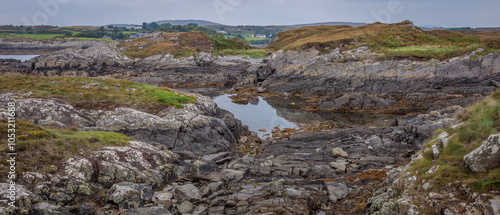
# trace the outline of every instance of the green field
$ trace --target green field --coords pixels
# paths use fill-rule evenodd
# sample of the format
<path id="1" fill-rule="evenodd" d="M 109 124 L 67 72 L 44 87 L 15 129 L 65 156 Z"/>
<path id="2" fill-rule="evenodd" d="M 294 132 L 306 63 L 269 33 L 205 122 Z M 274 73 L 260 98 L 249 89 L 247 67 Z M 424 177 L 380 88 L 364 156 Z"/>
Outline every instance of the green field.
<path id="1" fill-rule="evenodd" d="M 27 34 L 15 33 L 11 33 L 7 35 L 12 35 L 26 37 L 36 39 L 51 39 L 58 36 L 64 36 L 64 34 Z"/>

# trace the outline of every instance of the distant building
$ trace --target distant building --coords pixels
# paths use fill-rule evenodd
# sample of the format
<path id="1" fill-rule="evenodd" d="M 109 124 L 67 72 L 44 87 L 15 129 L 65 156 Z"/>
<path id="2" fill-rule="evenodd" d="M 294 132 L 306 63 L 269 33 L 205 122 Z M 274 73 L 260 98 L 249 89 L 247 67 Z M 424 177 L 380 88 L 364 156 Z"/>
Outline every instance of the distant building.
<path id="1" fill-rule="evenodd" d="M 142 26 L 136 25 L 130 25 L 126 28 L 136 30 L 141 30 L 142 28 Z"/>
<path id="2" fill-rule="evenodd" d="M 112 39 L 110 36 L 104 35 L 103 38 L 108 39 Z"/>
<path id="3" fill-rule="evenodd" d="M 145 36 L 149 34 L 147 33 L 137 33 L 135 34 L 131 34 L 129 38 L 140 38 Z"/>
<path id="4" fill-rule="evenodd" d="M 255 37 L 258 38 L 266 38 L 266 35 L 264 34 L 256 34 Z"/>
<path id="5" fill-rule="evenodd" d="M 223 30 L 220 30 L 216 31 L 216 33 L 227 34 L 227 32 Z"/>

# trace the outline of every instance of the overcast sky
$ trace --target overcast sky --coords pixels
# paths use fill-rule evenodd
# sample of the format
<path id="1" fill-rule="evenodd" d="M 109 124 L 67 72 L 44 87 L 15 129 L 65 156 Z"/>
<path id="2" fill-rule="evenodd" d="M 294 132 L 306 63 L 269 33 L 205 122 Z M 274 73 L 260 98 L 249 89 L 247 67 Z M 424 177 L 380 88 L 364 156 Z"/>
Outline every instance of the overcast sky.
<path id="1" fill-rule="evenodd" d="M 418 25 L 433 25 L 447 27 L 469 26 L 474 27 L 500 26 L 500 0 L 3 0 L 0 9 L 0 25 L 8 24 L 19 25 L 47 24 L 54 25 L 78 25 L 135 24 L 160 20 L 173 19 L 201 19 L 229 25 L 275 25 L 338 21 L 371 23 L 377 21 L 392 23 L 402 21 L 407 19 L 413 21 Z"/>

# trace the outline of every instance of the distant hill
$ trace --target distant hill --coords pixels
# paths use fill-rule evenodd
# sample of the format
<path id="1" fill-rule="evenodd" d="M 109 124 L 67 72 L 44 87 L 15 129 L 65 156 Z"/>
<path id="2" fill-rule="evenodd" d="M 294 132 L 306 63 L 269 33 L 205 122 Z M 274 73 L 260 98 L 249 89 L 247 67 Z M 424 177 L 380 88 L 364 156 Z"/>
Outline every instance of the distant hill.
<path id="1" fill-rule="evenodd" d="M 345 25 L 349 26 L 354 27 L 360 26 L 368 24 L 369 23 L 364 23 L 346 22 L 323 22 L 319 23 L 314 23 L 304 24 L 288 25 L 295 28 L 308 27 L 315 26 L 328 25 L 332 25 L 336 26 Z"/>
<path id="2" fill-rule="evenodd" d="M 164 24 L 169 23 L 173 25 L 187 25 L 190 23 L 195 23 L 199 25 L 199 26 L 216 25 L 221 25 L 221 24 L 209 21 L 203 20 L 163 20 L 159 21 L 154 21 L 158 24 Z"/>

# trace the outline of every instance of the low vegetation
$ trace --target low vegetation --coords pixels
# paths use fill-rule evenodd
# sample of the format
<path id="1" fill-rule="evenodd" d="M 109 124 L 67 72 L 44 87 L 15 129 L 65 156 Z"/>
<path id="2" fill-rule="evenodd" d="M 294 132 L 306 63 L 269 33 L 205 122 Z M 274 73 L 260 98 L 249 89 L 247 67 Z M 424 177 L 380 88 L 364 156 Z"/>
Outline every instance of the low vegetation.
<path id="1" fill-rule="evenodd" d="M 53 174 L 57 172 L 64 161 L 72 157 L 74 157 L 82 153 L 88 153 L 107 146 L 125 146 L 134 139 L 121 134 L 110 132 L 79 132 L 76 128 L 64 129 L 59 129 L 37 126 L 31 122 L 18 120 L 15 122 L 17 139 L 15 147 L 16 157 L 21 159 L 16 161 L 16 172 L 30 172 L 49 173 Z M 1 154 L 0 159 L 0 171 L 6 175 L 9 171 L 10 165 L 7 161 L 7 153 L 11 152 L 8 147 L 7 139 L 7 120 L 0 120 L 0 150 Z"/>
<path id="2" fill-rule="evenodd" d="M 409 20 L 401 23 L 389 24 L 375 23 L 358 27 L 342 26 L 318 26 L 301 28 L 279 33 L 270 44 L 268 48 L 275 51 L 280 50 L 303 50 L 311 48 L 315 48 L 322 53 L 326 53 L 339 46 L 348 49 L 363 46 L 368 46 L 373 51 L 385 54 L 385 58 L 394 59 L 401 58 L 405 58 L 421 60 L 436 59 L 444 59 L 462 55 L 471 52 L 480 48 L 486 48 L 485 53 L 490 53 L 499 49 L 500 40 L 498 35 L 490 35 L 487 37 L 481 37 L 472 34 L 466 35 L 460 33 L 444 30 L 424 31 L 414 25 Z"/>
<path id="3" fill-rule="evenodd" d="M 182 57 L 197 56 L 199 52 L 211 53 L 216 54 L 224 53 L 224 50 L 246 50 L 251 48 L 241 40 L 233 39 L 229 40 L 224 38 L 213 35 L 207 35 L 206 33 L 198 31 L 194 31 L 190 32 L 177 33 L 157 32 L 154 33 L 164 39 L 155 41 L 151 39 L 151 35 L 133 40 L 134 41 L 123 42 L 119 47 L 124 50 L 124 54 L 131 58 L 140 58 L 142 59 L 154 55 L 167 54 L 167 53 L 171 54 L 175 57 Z"/>
<path id="4" fill-rule="evenodd" d="M 24 93 L 33 92 L 29 97 L 42 98 L 58 98 L 63 100 L 69 104 L 79 108 L 112 110 L 117 107 L 128 107 L 154 114 L 170 106 L 182 108 L 184 103 L 195 102 L 195 97 L 186 96 L 163 87 L 155 87 L 147 84 L 137 83 L 129 81 L 108 78 L 108 79 L 73 77 L 40 77 L 17 75 L 6 75 L 0 75 L 0 93 Z"/>
<path id="5" fill-rule="evenodd" d="M 429 181 L 437 185 L 434 189 L 440 189 L 448 186 L 448 184 L 457 181 L 470 185 L 478 192 L 487 192 L 491 190 L 500 190 L 500 168 L 495 169 L 484 173 L 472 173 L 465 165 L 463 161 L 463 157 L 481 145 L 490 135 L 500 133 L 500 89 L 487 98 L 474 104 L 458 115 L 457 116 L 464 124 L 455 130 L 448 128 L 437 131 L 432 141 L 426 144 L 424 148 L 423 158 L 412 163 L 411 172 L 416 172 L 421 180 Z M 438 149 L 442 152 L 438 159 L 433 161 L 432 145 L 437 144 L 437 136 L 445 131 L 454 136 L 449 140 L 448 147 Z M 441 165 L 435 174 L 425 174 L 431 167 L 436 165 Z"/>

